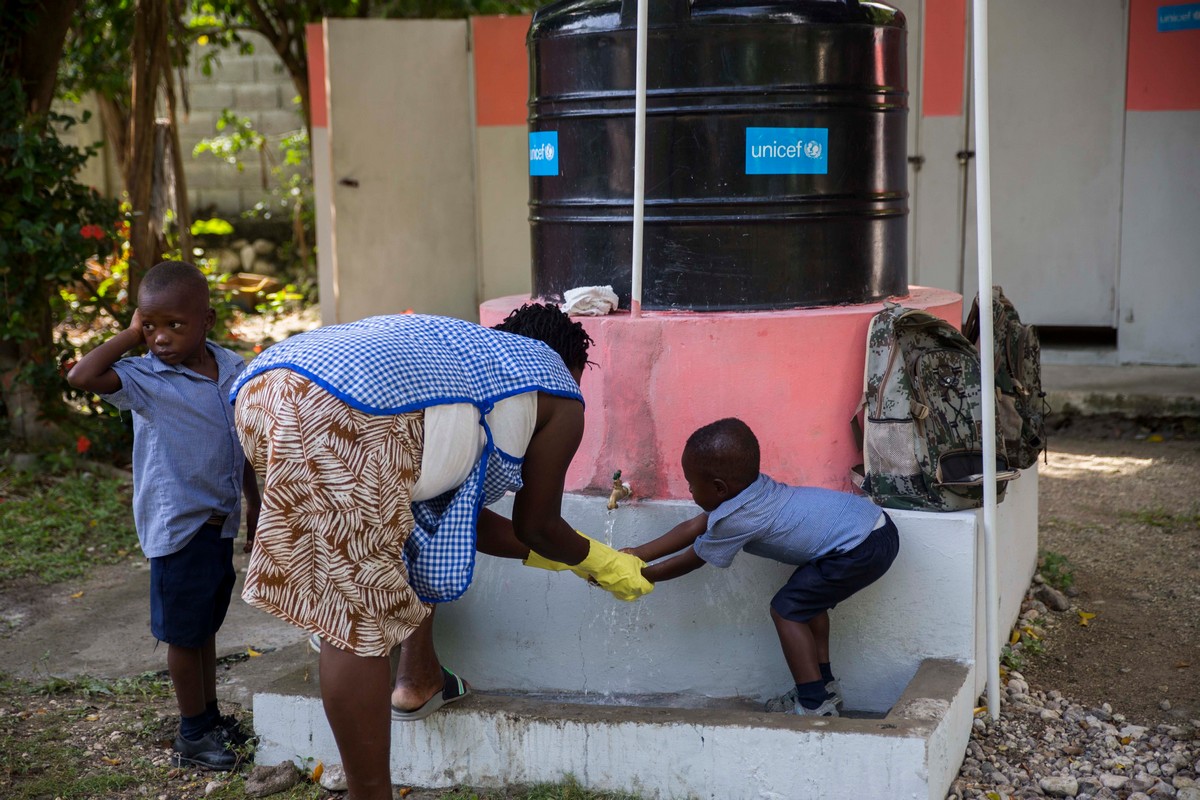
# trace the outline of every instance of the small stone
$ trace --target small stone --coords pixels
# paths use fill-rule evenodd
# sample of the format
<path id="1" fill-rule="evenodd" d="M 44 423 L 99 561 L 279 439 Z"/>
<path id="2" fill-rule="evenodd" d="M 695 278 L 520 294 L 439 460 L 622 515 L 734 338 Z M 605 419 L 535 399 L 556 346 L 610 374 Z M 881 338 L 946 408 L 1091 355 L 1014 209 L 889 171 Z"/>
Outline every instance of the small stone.
<path id="1" fill-rule="evenodd" d="M 1122 775 L 1117 775 L 1109 773 L 1100 773 L 1099 779 L 1102 786 L 1107 789 L 1116 790 L 1122 789 L 1129 781 L 1129 777 Z"/>
<path id="2" fill-rule="evenodd" d="M 1071 604 L 1069 599 L 1061 592 L 1047 585 L 1042 585 L 1037 591 L 1037 597 L 1050 609 L 1061 612 L 1069 609 Z"/>
<path id="3" fill-rule="evenodd" d="M 299 771 L 292 762 L 284 762 L 274 766 L 256 766 L 245 780 L 245 794 L 250 797 L 263 797 L 285 791 L 298 783 L 300 778 Z"/>
<path id="4" fill-rule="evenodd" d="M 1059 797 L 1075 797 L 1078 792 L 1078 783 L 1076 778 L 1072 776 L 1050 776 L 1039 780 L 1038 785 L 1046 794 Z"/>
<path id="5" fill-rule="evenodd" d="M 1179 789 L 1176 794 L 1176 800 L 1200 800 L 1200 789 L 1194 786 L 1190 786 Z"/>
<path id="6" fill-rule="evenodd" d="M 206 797 L 211 795 L 215 792 L 220 788 L 220 782 L 213 780 L 215 781 L 209 781 L 206 785 L 204 791 Z"/>
<path id="7" fill-rule="evenodd" d="M 320 778 L 320 784 L 325 790 L 340 792 L 347 790 L 347 783 L 345 773 L 343 767 L 339 764 L 332 764 L 324 769 Z"/>
<path id="8" fill-rule="evenodd" d="M 1168 711 L 1172 708 L 1171 703 L 1168 699 L 1163 699 L 1158 705 L 1161 710 Z"/>

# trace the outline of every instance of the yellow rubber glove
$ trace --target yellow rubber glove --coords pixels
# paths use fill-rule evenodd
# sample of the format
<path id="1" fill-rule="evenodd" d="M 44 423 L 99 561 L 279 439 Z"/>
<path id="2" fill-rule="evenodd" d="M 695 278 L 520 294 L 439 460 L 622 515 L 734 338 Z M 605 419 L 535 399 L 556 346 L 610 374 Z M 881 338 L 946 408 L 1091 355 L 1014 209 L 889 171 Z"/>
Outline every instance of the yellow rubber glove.
<path id="1" fill-rule="evenodd" d="M 582 565 L 569 565 L 546 558 L 531 549 L 528 557 L 522 561 L 525 566 L 551 571 L 571 570 L 582 579 L 588 580 L 591 576 L 588 572 L 582 569 Z M 591 542 L 596 541 L 576 529 L 577 534 Z"/>
<path id="2" fill-rule="evenodd" d="M 590 547 L 588 556 L 574 568 L 577 573 L 582 570 L 595 579 L 596 583 L 620 600 L 631 601 L 651 592 L 655 586 L 642 576 L 641 570 L 646 563 L 632 554 L 622 553 L 593 539 L 589 539 Z"/>

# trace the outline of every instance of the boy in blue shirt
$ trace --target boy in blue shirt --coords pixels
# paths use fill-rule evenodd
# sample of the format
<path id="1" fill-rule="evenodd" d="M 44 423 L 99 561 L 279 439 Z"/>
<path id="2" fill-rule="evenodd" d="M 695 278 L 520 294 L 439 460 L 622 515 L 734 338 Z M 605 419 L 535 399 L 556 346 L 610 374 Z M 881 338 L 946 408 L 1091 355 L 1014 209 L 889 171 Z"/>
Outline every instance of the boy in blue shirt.
<path id="1" fill-rule="evenodd" d="M 679 525 L 659 538 L 627 551 L 647 562 L 641 573 L 651 583 L 682 576 L 708 563 L 727 568 L 740 550 L 798 566 L 771 602 L 771 614 L 795 687 L 767 703 L 767 710 L 793 713 L 802 716 L 837 717 L 842 694 L 830 667 L 828 610 L 885 574 L 898 553 L 897 529 L 888 516 L 867 498 L 829 489 L 786 486 L 759 472 L 760 452 L 756 436 L 744 422 L 729 417 L 700 428 L 687 440 L 681 462 L 693 500 L 706 512 Z M 650 563 L 674 552 L 666 561 Z"/>
<path id="2" fill-rule="evenodd" d="M 167 663 L 182 720 L 173 747 L 173 762 L 222 771 L 235 768 L 240 757 L 234 750 L 249 740 L 233 717 L 220 714 L 216 696 L 215 635 L 225 618 L 235 580 L 231 546 L 241 522 L 240 494 L 246 494 L 248 552 L 256 532 L 259 496 L 254 474 L 246 462 L 235 430 L 228 392 L 236 376 L 245 368 L 242 357 L 205 339 L 215 322 L 206 278 L 194 265 L 168 260 L 147 271 L 138 290 L 138 306 L 129 327 L 83 356 L 67 375 L 71 386 L 98 394 L 121 410 L 132 411 L 134 423 L 134 516 L 140 544 L 151 565 L 151 632 L 167 645 Z M 144 344 L 150 352 L 143 356 L 123 359 L 121 355 Z"/>

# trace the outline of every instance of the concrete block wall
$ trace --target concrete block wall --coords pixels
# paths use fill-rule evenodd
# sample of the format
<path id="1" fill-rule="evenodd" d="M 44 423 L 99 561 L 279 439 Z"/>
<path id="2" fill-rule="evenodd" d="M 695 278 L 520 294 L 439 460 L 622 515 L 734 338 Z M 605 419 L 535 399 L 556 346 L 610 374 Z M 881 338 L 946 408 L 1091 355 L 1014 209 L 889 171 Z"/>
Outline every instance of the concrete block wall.
<path id="1" fill-rule="evenodd" d="M 201 140 L 217 135 L 215 125 L 226 108 L 252 120 L 256 129 L 277 148 L 281 135 L 302 128 L 304 123 L 296 101 L 297 93 L 288 72 L 265 38 L 253 33 L 245 36 L 254 43 L 254 53 L 243 55 L 231 50 L 223 51 L 208 76 L 203 73 L 201 65 L 205 47 L 194 47 L 186 74 L 189 111 L 180 121 L 180 140 L 186 159 Z M 193 216 L 202 217 L 212 212 L 229 218 L 251 208 L 269 193 L 264 190 L 260 158 L 252 154 L 243 154 L 244 170 L 206 153 L 188 161 L 186 168 L 189 198 Z M 273 185 L 274 178 L 268 176 L 268 185 Z"/>

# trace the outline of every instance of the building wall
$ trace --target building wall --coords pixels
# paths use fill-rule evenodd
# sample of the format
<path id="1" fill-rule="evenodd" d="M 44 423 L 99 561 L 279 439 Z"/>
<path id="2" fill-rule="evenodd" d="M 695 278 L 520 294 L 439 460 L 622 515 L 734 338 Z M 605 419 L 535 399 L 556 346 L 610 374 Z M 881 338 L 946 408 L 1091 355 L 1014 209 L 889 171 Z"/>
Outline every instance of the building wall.
<path id="1" fill-rule="evenodd" d="M 200 140 L 218 135 L 215 126 L 225 108 L 252 120 L 256 129 L 277 146 L 280 135 L 303 128 L 295 87 L 281 61 L 264 38 L 256 34 L 245 34 L 254 45 L 254 54 L 243 55 L 231 50 L 224 51 L 208 76 L 202 73 L 200 65 L 203 47 L 195 46 L 186 74 L 189 111 L 180 121 L 180 141 L 186 159 Z M 246 158 L 246 168 L 241 170 L 206 153 L 187 163 L 188 194 L 194 217 L 201 218 L 211 213 L 229 217 L 251 208 L 266 196 L 259 160 L 252 157 Z"/>
<path id="2" fill-rule="evenodd" d="M 1124 362 L 1173 364 L 1197 362 L 1200 351 L 1200 324 L 1192 306 L 1200 295 L 1200 141 L 1200 14 L 1193 3 L 1180 6 L 1142 0 L 1131 3 L 1121 248 L 1119 355 Z M 1172 22 L 1185 8 L 1190 20 Z"/>

